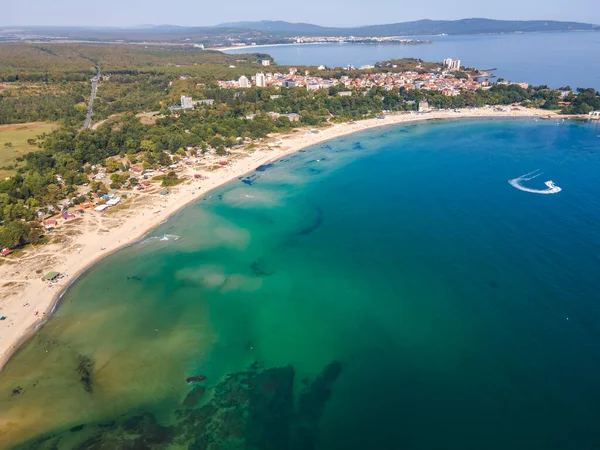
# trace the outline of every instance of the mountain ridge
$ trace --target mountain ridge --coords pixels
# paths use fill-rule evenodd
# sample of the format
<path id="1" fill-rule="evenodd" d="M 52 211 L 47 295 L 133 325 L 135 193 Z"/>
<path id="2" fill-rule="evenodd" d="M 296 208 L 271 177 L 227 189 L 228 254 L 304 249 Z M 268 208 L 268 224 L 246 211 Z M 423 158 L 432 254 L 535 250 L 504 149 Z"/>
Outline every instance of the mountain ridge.
<path id="1" fill-rule="evenodd" d="M 217 28 L 225 27 L 238 28 L 264 32 L 271 32 L 286 35 L 305 35 L 309 34 L 335 36 L 386 36 L 409 35 L 462 34 L 485 34 L 553 31 L 600 31 L 600 26 L 594 24 L 566 21 L 538 20 L 500 20 L 481 18 L 467 18 L 456 20 L 440 20 L 424 19 L 413 21 L 352 27 L 330 27 L 304 23 L 295 23 L 283 21 L 253 21 L 232 22 L 216 25 Z"/>

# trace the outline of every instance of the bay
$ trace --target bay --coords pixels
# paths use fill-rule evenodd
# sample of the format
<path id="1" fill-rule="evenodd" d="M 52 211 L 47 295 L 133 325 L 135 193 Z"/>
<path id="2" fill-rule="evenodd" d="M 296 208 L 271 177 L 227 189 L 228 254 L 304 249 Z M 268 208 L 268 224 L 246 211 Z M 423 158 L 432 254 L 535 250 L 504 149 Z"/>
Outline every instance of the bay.
<path id="1" fill-rule="evenodd" d="M 218 189 L 177 214 L 142 241 L 99 262 L 68 289 L 56 314 L 0 373 L 0 433 L 3 449 L 21 443 L 24 449 L 136 448 L 494 449 L 519 448 L 536 449 L 595 448 L 600 440 L 600 387 L 600 326 L 600 192 L 596 187 L 600 164 L 599 124 L 556 120 L 506 119 L 449 121 L 386 127 L 347 136 L 298 152 Z M 508 181 L 538 168 L 544 175 L 525 182 L 527 187 L 545 189 L 543 181 L 552 180 L 563 190 L 550 196 L 516 190 Z"/>
<path id="2" fill-rule="evenodd" d="M 545 84 L 553 88 L 557 88 L 569 85 L 574 89 L 578 87 L 591 87 L 600 89 L 600 42 L 600 32 L 563 32 L 561 33 L 543 33 L 443 36 L 423 36 L 417 38 L 433 40 L 434 44 L 412 45 L 386 44 L 328 44 L 273 46 L 228 50 L 227 53 L 246 53 L 250 51 L 270 54 L 277 63 L 285 65 L 323 65 L 331 67 L 345 67 L 350 64 L 356 67 L 396 58 L 419 58 L 425 61 L 441 61 L 446 58 L 460 59 L 463 65 L 472 66 L 482 69 L 497 68 L 494 75 L 516 82 L 526 82 L 537 85 Z"/>

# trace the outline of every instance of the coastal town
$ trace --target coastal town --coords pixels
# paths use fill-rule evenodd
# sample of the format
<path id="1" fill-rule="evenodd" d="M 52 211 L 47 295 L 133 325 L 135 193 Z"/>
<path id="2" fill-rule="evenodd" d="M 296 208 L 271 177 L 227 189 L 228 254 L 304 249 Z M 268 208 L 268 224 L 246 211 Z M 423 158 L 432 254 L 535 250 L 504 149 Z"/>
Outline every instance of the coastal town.
<path id="1" fill-rule="evenodd" d="M 438 91 L 449 96 L 457 96 L 464 90 L 490 89 L 491 85 L 487 79 L 480 80 L 470 76 L 456 76 L 461 69 L 461 61 L 447 58 L 442 67 L 438 67 L 435 72 L 423 73 L 414 71 L 396 72 L 377 72 L 374 65 L 364 65 L 357 69 L 361 71 L 370 71 L 356 76 L 346 75 L 336 78 L 312 75 L 310 70 L 300 71 L 294 67 L 290 67 L 286 73 L 276 72 L 259 72 L 249 78 L 244 75 L 235 80 L 223 81 L 218 81 L 219 88 L 228 89 L 234 89 L 254 87 L 272 87 L 279 88 L 302 87 L 309 90 L 329 89 L 335 87 L 343 87 L 348 90 L 338 92 L 337 96 L 347 96 L 356 95 L 356 91 L 364 93 L 373 87 L 379 87 L 388 91 L 400 88 Z M 514 83 L 526 89 L 529 83 Z M 357 70 L 352 66 L 347 66 L 348 71 Z M 326 66 L 319 66 L 317 70 L 325 70 Z M 390 63 L 391 70 L 398 67 Z"/>
<path id="2" fill-rule="evenodd" d="M 289 38 L 280 38 L 274 45 L 311 44 L 328 44 L 332 43 L 341 44 L 388 44 L 411 45 L 432 44 L 432 40 L 425 40 L 392 36 L 367 36 L 363 37 L 349 36 L 298 36 Z M 215 46 L 214 49 L 223 49 L 222 47 L 236 48 L 257 47 L 257 43 L 252 41 L 248 42 L 238 39 L 231 38 L 229 41 L 219 46 Z"/>

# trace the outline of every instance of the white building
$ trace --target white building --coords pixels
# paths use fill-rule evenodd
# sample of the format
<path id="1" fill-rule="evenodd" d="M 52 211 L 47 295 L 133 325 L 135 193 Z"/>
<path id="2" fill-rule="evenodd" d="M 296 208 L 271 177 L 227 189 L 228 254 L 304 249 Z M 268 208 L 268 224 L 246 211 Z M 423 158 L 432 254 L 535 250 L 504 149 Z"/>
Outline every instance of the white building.
<path id="1" fill-rule="evenodd" d="M 270 66 L 271 62 L 270 60 L 262 60 L 261 63 L 264 66 Z"/>
<path id="2" fill-rule="evenodd" d="M 427 101 L 420 101 L 418 107 L 418 111 L 421 112 L 426 112 L 430 111 L 430 109 Z"/>
<path id="3" fill-rule="evenodd" d="M 121 198 L 119 197 L 117 197 L 107 201 L 106 204 L 106 205 L 110 206 L 114 206 L 121 202 Z"/>
<path id="4" fill-rule="evenodd" d="M 182 95 L 181 98 L 181 106 L 184 110 L 185 109 L 193 108 L 194 105 L 192 97 L 190 97 Z"/>
<path id="5" fill-rule="evenodd" d="M 453 60 L 449 68 L 453 71 L 459 71 L 461 66 L 461 60 Z"/>
<path id="6" fill-rule="evenodd" d="M 451 71 L 456 71 L 460 70 L 461 65 L 461 61 L 459 60 L 454 60 L 451 58 L 445 58 L 443 62 L 444 66 L 448 68 Z"/>
<path id="7" fill-rule="evenodd" d="M 239 78 L 238 83 L 240 88 L 248 88 L 250 87 L 250 83 L 247 77 L 243 75 Z"/>
<path id="8" fill-rule="evenodd" d="M 265 73 L 257 73 L 255 77 L 255 81 L 256 87 L 266 87 L 266 78 L 264 74 Z"/>

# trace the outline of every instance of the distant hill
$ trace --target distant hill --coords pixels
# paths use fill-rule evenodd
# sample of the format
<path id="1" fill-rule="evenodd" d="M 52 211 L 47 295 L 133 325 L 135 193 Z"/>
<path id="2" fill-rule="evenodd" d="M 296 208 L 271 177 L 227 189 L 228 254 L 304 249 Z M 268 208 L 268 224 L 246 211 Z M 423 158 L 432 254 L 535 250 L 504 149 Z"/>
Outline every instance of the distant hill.
<path id="1" fill-rule="evenodd" d="M 290 33 L 295 33 L 303 35 L 325 33 L 333 28 L 326 27 L 305 23 L 293 23 L 282 21 L 260 21 L 258 22 L 242 22 L 224 23 L 216 26 L 219 28 L 237 28 L 253 30 L 264 32 L 281 33 L 289 34 Z"/>
<path id="2" fill-rule="evenodd" d="M 268 21 L 228 23 L 214 26 L 190 27 L 164 24 L 156 25 L 146 25 L 130 28 L 66 26 L 0 27 L 0 42 L 44 41 L 71 40 L 98 42 L 136 42 L 189 44 L 200 43 L 209 47 L 221 47 L 236 44 L 272 44 L 289 43 L 291 38 L 298 36 L 347 36 L 364 37 L 441 35 L 510 33 L 551 31 L 557 32 L 593 30 L 600 31 L 600 27 L 596 25 L 573 22 L 543 21 L 506 21 L 476 18 L 451 21 L 423 20 L 399 23 L 344 28 L 320 26 L 306 23 L 293 23 L 282 21 Z"/>
<path id="3" fill-rule="evenodd" d="M 528 32 L 600 30 L 599 26 L 585 23 L 537 20 L 533 21 L 514 21 L 474 18 L 450 21 L 446 20 L 425 20 L 379 25 L 341 28 L 337 27 L 325 27 L 303 23 L 294 23 L 279 21 L 237 22 L 218 25 L 217 27 L 226 27 L 252 30 L 290 36 L 310 35 L 333 36 L 383 36 L 457 34 L 482 34 Z"/>

